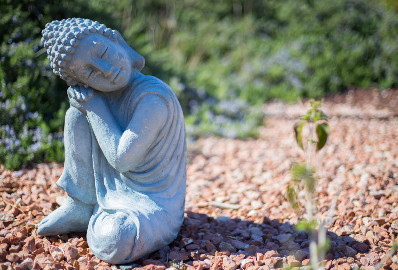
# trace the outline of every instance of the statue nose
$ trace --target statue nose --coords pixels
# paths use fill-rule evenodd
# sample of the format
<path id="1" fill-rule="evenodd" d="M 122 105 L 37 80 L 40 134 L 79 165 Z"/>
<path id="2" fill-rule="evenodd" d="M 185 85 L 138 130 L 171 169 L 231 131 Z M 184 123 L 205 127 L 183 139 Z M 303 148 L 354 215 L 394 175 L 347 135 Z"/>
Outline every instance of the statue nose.
<path id="1" fill-rule="evenodd" d="M 110 77 L 111 79 L 113 72 L 113 68 L 114 70 L 113 66 L 107 63 L 101 63 L 98 65 L 98 69 L 103 73 L 105 77 L 109 79 Z"/>

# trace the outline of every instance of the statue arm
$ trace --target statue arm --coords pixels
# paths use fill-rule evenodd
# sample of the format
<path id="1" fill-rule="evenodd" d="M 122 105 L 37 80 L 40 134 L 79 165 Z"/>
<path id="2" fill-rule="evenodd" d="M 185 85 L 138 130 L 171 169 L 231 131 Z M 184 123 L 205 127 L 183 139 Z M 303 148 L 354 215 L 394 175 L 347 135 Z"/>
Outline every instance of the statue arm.
<path id="1" fill-rule="evenodd" d="M 125 172 L 133 169 L 145 158 L 150 146 L 155 140 L 159 132 L 166 122 L 168 115 L 168 111 L 167 106 L 164 100 L 158 96 L 154 95 L 146 95 L 139 103 L 136 108 L 132 118 L 126 129 L 122 130 L 120 126 L 106 105 L 102 106 L 97 106 L 91 110 L 87 110 L 87 116 L 91 125 L 99 145 L 110 165 L 120 172 Z"/>

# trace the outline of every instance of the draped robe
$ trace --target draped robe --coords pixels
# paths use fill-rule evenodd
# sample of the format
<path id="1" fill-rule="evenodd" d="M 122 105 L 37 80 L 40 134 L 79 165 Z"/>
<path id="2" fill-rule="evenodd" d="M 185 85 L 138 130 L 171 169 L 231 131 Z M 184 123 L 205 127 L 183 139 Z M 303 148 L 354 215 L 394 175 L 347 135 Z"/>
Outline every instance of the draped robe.
<path id="1" fill-rule="evenodd" d="M 126 129 L 143 98 L 148 95 L 155 95 L 163 100 L 167 107 L 167 119 L 155 138 L 148 148 L 145 157 L 132 169 L 126 172 L 120 172 L 110 165 L 98 143 L 90 124 L 75 125 L 69 129 L 65 128 L 65 153 L 65 170 L 57 185 L 66 191 L 68 195 L 85 203 L 95 205 L 94 212 L 89 222 L 87 237 L 90 248 L 95 255 L 104 260 L 113 263 L 126 263 L 135 260 L 168 244 L 176 238 L 183 220 L 186 183 L 186 145 L 184 119 L 180 105 L 174 93 L 165 83 L 154 77 L 140 74 L 133 80 L 130 88 L 114 98 L 110 94 L 108 100 L 109 108 L 122 130 Z M 68 141 L 68 136 L 85 140 L 80 147 Z M 81 116 L 72 115 L 65 121 L 74 121 Z"/>

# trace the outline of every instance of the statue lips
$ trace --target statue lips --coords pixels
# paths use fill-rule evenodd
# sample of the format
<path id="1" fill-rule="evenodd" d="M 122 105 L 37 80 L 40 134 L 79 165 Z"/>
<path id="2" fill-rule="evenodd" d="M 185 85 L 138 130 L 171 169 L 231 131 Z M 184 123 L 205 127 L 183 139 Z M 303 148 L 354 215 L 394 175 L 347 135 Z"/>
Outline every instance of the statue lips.
<path id="1" fill-rule="evenodd" d="M 113 79 L 112 80 L 112 81 L 114 84 L 116 80 L 121 71 L 120 67 L 115 73 L 115 75 Z"/>

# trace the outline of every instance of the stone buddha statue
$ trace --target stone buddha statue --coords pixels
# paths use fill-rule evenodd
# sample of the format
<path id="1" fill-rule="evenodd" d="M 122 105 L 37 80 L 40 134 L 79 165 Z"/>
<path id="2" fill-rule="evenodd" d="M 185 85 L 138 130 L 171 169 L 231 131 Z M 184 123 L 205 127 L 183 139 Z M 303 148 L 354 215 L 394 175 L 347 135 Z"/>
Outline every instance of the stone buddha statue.
<path id="1" fill-rule="evenodd" d="M 179 103 L 175 95 L 168 85 L 155 77 L 144 75 L 140 72 L 144 65 L 144 58 L 129 47 L 117 31 L 109 29 L 104 25 L 87 19 L 72 18 L 48 23 L 43 31 L 43 43 L 46 48 L 54 72 L 67 82 L 70 87 L 67 91 L 71 106 L 66 113 L 64 134 L 65 152 L 65 164 L 63 174 L 56 184 L 68 194 L 66 202 L 41 221 L 38 227 L 39 235 L 55 235 L 73 232 L 87 232 L 87 241 L 92 252 L 101 259 L 109 263 L 120 264 L 131 262 L 168 244 L 176 238 L 183 220 L 186 184 L 186 140 L 183 114 Z"/>

